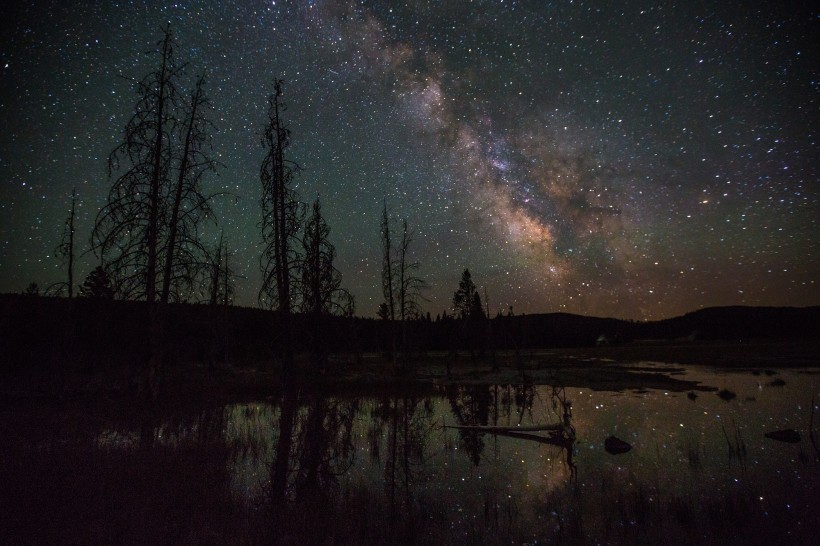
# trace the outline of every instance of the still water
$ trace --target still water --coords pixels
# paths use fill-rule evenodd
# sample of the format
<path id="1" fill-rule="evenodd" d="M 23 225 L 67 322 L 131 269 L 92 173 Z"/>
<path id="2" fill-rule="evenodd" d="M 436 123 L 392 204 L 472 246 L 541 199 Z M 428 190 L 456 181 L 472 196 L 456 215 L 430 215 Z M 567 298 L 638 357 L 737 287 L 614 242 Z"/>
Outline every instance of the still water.
<path id="1" fill-rule="evenodd" d="M 811 543 L 820 529 L 820 455 L 814 442 L 820 434 L 820 384 L 818 370 L 730 371 L 642 364 L 640 369 L 672 375 L 685 390 L 610 387 L 604 391 L 582 386 L 522 383 L 502 385 L 474 383 L 431 387 L 424 393 L 328 397 L 304 390 L 281 397 L 208 409 L 200 413 L 158 419 L 147 428 L 104 427 L 93 435 L 92 457 L 103 470 L 82 479 L 101 483 L 76 485 L 78 491 L 105 490 L 100 501 L 77 515 L 76 537 L 90 542 L 160 540 L 173 542 L 296 543 L 601 543 L 771 543 Z M 610 454 L 604 440 L 613 435 L 632 446 L 626 453 Z M 801 438 L 793 443 L 767 438 L 766 433 L 792 428 Z M 131 452 L 144 455 L 127 461 L 128 476 L 110 458 Z M 72 452 L 71 442 L 52 440 L 46 450 Z M 120 512 L 135 513 L 153 529 L 132 522 Z M 121 484 L 137 480 L 153 484 L 142 488 Z M 159 503 L 154 511 L 128 504 Z M 171 494 L 173 502 L 154 497 Z M 107 490 L 122 487 L 128 494 Z"/>

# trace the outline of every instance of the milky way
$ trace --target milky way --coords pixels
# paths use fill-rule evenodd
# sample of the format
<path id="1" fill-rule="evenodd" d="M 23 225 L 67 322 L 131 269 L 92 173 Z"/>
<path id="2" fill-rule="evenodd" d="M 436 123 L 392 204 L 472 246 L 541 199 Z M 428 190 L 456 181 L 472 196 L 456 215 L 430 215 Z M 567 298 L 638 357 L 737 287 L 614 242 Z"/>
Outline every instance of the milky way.
<path id="1" fill-rule="evenodd" d="M 217 204 L 219 225 L 207 230 L 213 240 L 223 227 L 240 274 L 237 303 L 254 306 L 259 285 L 259 167 L 263 154 L 259 141 L 273 78 L 283 78 L 293 139 L 292 158 L 305 168 L 297 187 L 305 202 L 321 196 L 345 284 L 357 298 L 357 314 L 373 316 L 380 300 L 379 216 L 385 198 L 395 218 L 406 217 L 414 235 L 413 251 L 430 286 L 424 306 L 433 316 L 448 308 L 462 270 L 469 268 L 492 308 L 530 313 L 560 311 L 641 319 L 665 317 L 712 305 L 820 305 L 818 245 L 818 58 L 814 47 L 818 12 L 811 7 L 748 2 L 707 5 L 627 2 L 464 1 L 178 2 L 166 7 L 144 2 L 112 4 L 44 2 L 10 7 L 0 39 L 0 291 L 20 291 L 32 281 L 44 286 L 63 279 L 60 261 L 54 256 L 74 186 L 79 194 L 79 239 L 86 245 L 93 220 L 107 193 L 106 155 L 118 144 L 136 98 L 125 76 L 141 78 L 157 59 L 149 55 L 167 22 L 174 29 L 190 80 L 206 68 L 216 127 L 215 151 L 224 167 L 208 181 L 210 190 L 232 193 Z M 80 279 L 97 263 L 87 254 L 80 265 Z"/>

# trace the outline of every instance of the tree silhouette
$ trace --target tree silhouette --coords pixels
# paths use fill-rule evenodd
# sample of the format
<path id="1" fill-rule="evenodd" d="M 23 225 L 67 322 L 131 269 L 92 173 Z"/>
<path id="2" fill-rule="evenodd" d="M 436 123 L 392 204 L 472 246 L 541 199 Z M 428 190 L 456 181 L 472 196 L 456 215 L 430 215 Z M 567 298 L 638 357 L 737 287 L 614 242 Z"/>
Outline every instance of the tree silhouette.
<path id="1" fill-rule="evenodd" d="M 485 310 L 483 306 L 479 292 L 476 289 L 473 293 L 470 305 L 469 316 L 471 319 L 475 319 L 486 318 L 485 314 Z"/>
<path id="2" fill-rule="evenodd" d="M 463 343 L 469 347 L 471 357 L 475 358 L 475 348 L 479 348 L 482 355 L 485 341 L 485 313 L 480 296 L 472 280 L 469 270 L 465 268 L 458 288 L 453 297 L 453 306 L 456 316 L 461 319 L 461 335 Z"/>
<path id="3" fill-rule="evenodd" d="M 382 287 L 384 299 L 384 304 L 387 311 L 386 316 L 390 321 L 395 320 L 396 317 L 395 306 L 396 308 L 394 267 L 393 262 L 393 248 L 389 217 L 385 199 L 383 208 L 380 227 L 380 231 L 382 246 Z"/>
<path id="4" fill-rule="evenodd" d="M 108 165 L 109 177 L 120 171 L 110 190 L 106 204 L 98 213 L 92 233 L 91 246 L 113 278 L 116 292 L 124 298 L 145 299 L 150 305 L 150 355 L 147 368 L 146 391 L 153 398 L 157 397 L 160 366 L 164 359 L 165 307 L 157 308 L 154 303 L 168 304 L 169 299 L 185 300 L 194 294 L 194 286 L 207 263 L 207 254 L 199 238 L 201 222 L 210 217 L 210 196 L 204 195 L 201 189 L 204 172 L 215 170 L 216 164 L 206 155 L 210 144 L 209 130 L 212 126 L 205 116 L 209 103 L 204 91 L 204 77 L 198 78 L 188 103 L 178 91 L 184 67 L 175 60 L 175 40 L 169 27 L 165 27 L 163 38 L 158 44 L 159 67 L 136 83 L 138 98 L 133 114 L 126 125 L 124 139 L 110 154 Z"/>
<path id="5" fill-rule="evenodd" d="M 224 231 L 220 234 L 220 238 L 216 249 L 211 253 L 209 266 L 208 301 L 209 305 L 220 305 L 227 306 L 233 303 L 234 290 L 234 281 L 237 276 L 230 264 L 228 246 L 224 239 Z"/>
<path id="6" fill-rule="evenodd" d="M 390 318 L 389 308 L 385 302 L 379 304 L 377 311 L 377 316 L 383 320 L 389 320 Z"/>
<path id="7" fill-rule="evenodd" d="M 301 169 L 295 162 L 285 159 L 284 153 L 290 144 L 290 131 L 280 116 L 287 106 L 281 101 L 284 81 L 275 79 L 274 86 L 275 91 L 268 99 L 269 106 L 268 119 L 262 139 L 262 145 L 267 151 L 260 169 L 260 179 L 262 183 L 261 203 L 263 214 L 261 225 L 262 236 L 265 247 L 260 261 L 263 277 L 260 300 L 273 309 L 289 315 L 295 308 L 292 286 L 298 282 L 300 258 L 298 254 L 298 236 L 304 216 L 304 208 L 300 202 L 296 191 L 292 188 L 294 177 Z"/>
<path id="8" fill-rule="evenodd" d="M 289 317 L 295 309 L 293 286 L 299 282 L 301 258 L 298 253 L 299 243 L 298 236 L 304 216 L 304 208 L 292 186 L 295 176 L 300 170 L 298 164 L 285 158 L 285 150 L 290 146 L 290 131 L 280 115 L 287 107 L 281 100 L 283 93 L 283 80 L 274 80 L 275 92 L 269 96 L 268 120 L 262 138 L 262 145 L 267 151 L 260 167 L 262 220 L 260 225 L 264 247 L 260 260 L 263 277 L 259 297 L 260 303 L 280 313 L 280 346 L 283 376 L 286 380 L 293 359 Z"/>
<path id="9" fill-rule="evenodd" d="M 199 239 L 200 224 L 210 215 L 209 201 L 213 198 L 202 193 L 202 179 L 205 172 L 215 170 L 216 164 L 206 155 L 210 144 L 209 130 L 212 126 L 205 116 L 209 103 L 204 91 L 204 77 L 198 78 L 189 102 L 183 100 L 178 90 L 184 67 L 175 60 L 175 40 L 169 27 L 158 45 L 159 67 L 135 83 L 139 97 L 132 116 L 126 125 L 124 139 L 110 154 L 108 164 L 109 177 L 119 172 L 111 187 L 106 204 L 97 215 L 92 233 L 91 248 L 102 259 L 113 278 L 117 292 L 127 298 L 166 303 L 171 299 L 184 300 L 192 294 L 196 277 L 205 263 L 205 251 Z"/>
<path id="10" fill-rule="evenodd" d="M 62 237 L 60 243 L 56 248 L 55 253 L 61 260 L 66 267 L 67 271 L 67 277 L 66 281 L 56 283 L 48 288 L 47 292 L 55 292 L 60 295 L 64 289 L 67 289 L 68 299 L 73 298 L 74 278 L 74 261 L 75 257 L 74 246 L 75 225 L 76 213 L 76 187 L 72 191 L 70 212 L 65 222 Z"/>
<path id="11" fill-rule="evenodd" d="M 407 351 L 407 321 L 416 318 L 421 312 L 419 300 L 423 298 L 421 291 L 427 287 L 426 282 L 415 273 L 421 265 L 410 258 L 409 250 L 412 238 L 406 219 L 402 219 L 401 228 L 401 237 L 398 247 L 394 248 L 391 226 L 391 222 L 385 201 L 382 213 L 380 228 L 382 247 L 382 283 L 384 302 L 380 304 L 378 315 L 392 322 L 388 325 L 392 349 L 391 358 L 395 364 L 397 346 L 395 329 L 392 321 L 399 319 L 401 326 L 401 351 Z"/>
<path id="12" fill-rule="evenodd" d="M 210 202 L 214 196 L 206 196 L 202 190 L 202 180 L 205 172 L 215 172 L 218 164 L 207 154 L 211 149 L 211 138 L 209 130 L 213 129 L 213 125 L 205 115 L 211 104 L 204 91 L 205 78 L 202 74 L 197 80 L 190 97 L 185 120 L 179 127 L 178 139 L 182 142 L 176 161 L 176 181 L 170 196 L 170 216 L 164 263 L 161 302 L 168 303 L 173 286 L 178 300 L 181 294 L 193 292 L 195 279 L 199 276 L 199 271 L 206 263 L 207 252 L 199 238 L 198 227 L 204 219 L 212 217 Z"/>
<path id="13" fill-rule="evenodd" d="M 336 253 L 335 248 L 329 241 L 330 230 L 321 213 L 320 201 L 317 197 L 312 207 L 312 213 L 305 224 L 302 245 L 301 281 L 298 285 L 301 311 L 309 317 L 313 339 L 311 345 L 312 346 L 316 365 L 324 365 L 326 358 L 326 346 L 322 324 L 324 315 L 337 315 L 352 316 L 354 309 L 353 299 L 349 292 L 341 287 L 341 274 L 333 265 Z"/>
<path id="14" fill-rule="evenodd" d="M 421 312 L 419 301 L 423 297 L 421 293 L 427 286 L 426 282 L 415 273 L 420 267 L 419 263 L 410 259 L 409 252 L 409 247 L 412 240 L 412 235 L 409 230 L 407 220 L 402 219 L 402 235 L 398 251 L 397 270 L 398 280 L 398 302 L 399 316 L 401 323 L 401 344 L 403 353 L 408 350 L 407 329 L 407 322 L 420 316 Z"/>
<path id="15" fill-rule="evenodd" d="M 382 255 L 382 271 L 381 278 L 384 301 L 379 306 L 379 316 L 388 321 L 387 326 L 388 330 L 391 364 L 395 365 L 397 346 L 396 334 L 394 322 L 396 317 L 395 279 L 393 258 L 393 247 L 391 231 L 391 225 L 385 198 L 380 225 L 380 231 Z"/>
<path id="16" fill-rule="evenodd" d="M 92 234 L 91 246 L 114 274 L 117 291 L 127 298 L 145 299 L 149 302 L 156 301 L 158 265 L 163 216 L 166 212 L 164 200 L 169 186 L 170 173 L 173 160 L 172 145 L 178 122 L 176 115 L 178 98 L 177 85 L 183 68 L 176 63 L 174 56 L 175 43 L 170 28 L 166 28 L 159 46 L 160 66 L 137 83 L 138 98 L 134 114 L 126 125 L 124 140 L 110 155 L 108 165 L 109 177 L 125 163 L 126 169 L 114 182 L 108 196 L 108 200 L 97 216 Z"/>
<path id="17" fill-rule="evenodd" d="M 106 271 L 102 266 L 96 266 L 88 275 L 80 287 L 80 295 L 83 297 L 99 299 L 113 299 L 114 295 L 114 289 L 112 285 L 110 277 Z"/>
<path id="18" fill-rule="evenodd" d="M 453 306 L 456 317 L 464 319 L 469 318 L 474 306 L 474 300 L 477 295 L 475 284 L 473 283 L 469 269 L 465 269 L 460 280 L 458 288 L 453 297 Z M 480 297 L 479 299 L 479 308 L 480 306 Z"/>
<path id="19" fill-rule="evenodd" d="M 409 247 L 413 239 L 406 219 L 402 219 L 402 236 L 398 251 L 398 299 L 399 317 L 402 322 L 421 316 L 421 310 L 419 300 L 423 298 L 422 292 L 427 286 L 426 282 L 414 273 L 420 268 L 419 262 L 410 260 Z"/>
<path id="20" fill-rule="evenodd" d="M 329 241 L 330 229 L 322 216 L 320 201 L 317 197 L 312 207 L 312 213 L 306 222 L 302 241 L 303 255 L 300 288 L 301 311 L 310 314 L 329 314 L 350 316 L 353 312 L 353 299 L 349 292 L 341 287 L 341 274 L 333 264 L 336 254 L 335 248 Z"/>

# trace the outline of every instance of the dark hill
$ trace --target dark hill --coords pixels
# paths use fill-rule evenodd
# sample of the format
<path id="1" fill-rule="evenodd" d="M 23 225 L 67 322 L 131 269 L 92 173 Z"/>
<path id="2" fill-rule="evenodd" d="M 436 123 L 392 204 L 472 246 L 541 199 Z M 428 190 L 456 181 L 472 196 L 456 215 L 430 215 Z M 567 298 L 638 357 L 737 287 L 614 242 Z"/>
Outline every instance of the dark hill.
<path id="1" fill-rule="evenodd" d="M 673 339 L 694 335 L 698 339 L 721 340 L 736 340 L 758 338 L 791 338 L 814 339 L 820 338 L 820 307 L 754 307 L 732 306 L 707 308 L 674 318 L 642 325 L 645 337 Z"/>

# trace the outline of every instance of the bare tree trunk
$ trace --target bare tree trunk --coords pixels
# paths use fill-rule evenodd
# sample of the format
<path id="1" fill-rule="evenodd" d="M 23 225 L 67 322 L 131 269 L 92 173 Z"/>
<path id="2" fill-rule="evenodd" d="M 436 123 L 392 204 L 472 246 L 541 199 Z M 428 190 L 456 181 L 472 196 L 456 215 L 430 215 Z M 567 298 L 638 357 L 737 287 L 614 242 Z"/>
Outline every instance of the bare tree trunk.
<path id="1" fill-rule="evenodd" d="M 390 343 L 391 351 L 390 355 L 391 361 L 391 366 L 395 367 L 396 363 L 397 343 L 395 329 L 396 310 L 395 307 L 396 299 L 394 291 L 394 269 L 392 253 L 392 241 L 390 231 L 390 224 L 385 199 L 383 210 L 381 225 L 382 249 L 383 257 L 382 280 L 383 293 L 389 313 L 388 322 L 388 331 L 390 338 Z"/>
<path id="2" fill-rule="evenodd" d="M 161 299 L 162 304 L 168 303 L 170 292 L 171 275 L 176 250 L 178 230 L 185 180 L 188 175 L 191 162 L 192 137 L 193 137 L 198 107 L 202 97 L 202 87 L 204 80 L 200 76 L 191 100 L 191 109 L 187 123 L 186 131 L 180 163 L 169 225 L 169 233 L 164 266 Z"/>
<path id="3" fill-rule="evenodd" d="M 167 64 L 170 53 L 170 34 L 166 33 L 163 43 L 162 61 L 158 83 L 158 92 L 155 137 L 153 148 L 153 167 L 150 187 L 149 210 L 149 221 L 147 237 L 148 255 L 146 278 L 146 300 L 152 305 L 156 299 L 156 289 L 157 251 L 159 232 L 160 187 L 162 180 L 161 170 L 162 166 L 162 156 L 166 110 L 165 105 L 166 100 L 165 91 L 167 76 Z"/>
<path id="4" fill-rule="evenodd" d="M 408 243 L 407 221 L 403 219 L 402 226 L 402 237 L 399 249 L 399 296 L 401 329 L 401 350 L 405 358 L 407 349 L 407 323 L 409 311 L 408 306 L 408 287 L 406 282 L 407 266 L 406 262 Z"/>
<path id="5" fill-rule="evenodd" d="M 286 382 L 283 386 L 283 394 L 282 405 L 279 422 L 279 438 L 276 448 L 276 452 L 271 471 L 271 498 L 274 509 L 281 509 L 286 499 L 288 474 L 290 465 L 290 454 L 293 441 L 293 435 L 296 416 L 298 408 L 298 394 L 291 392 L 291 385 Z"/>
<path id="6" fill-rule="evenodd" d="M 159 386 L 159 370 L 163 357 L 163 351 L 161 338 L 164 327 L 160 311 L 156 307 L 156 284 L 159 232 L 160 187 L 162 180 L 161 172 L 166 106 L 165 88 L 167 79 L 167 64 L 170 54 L 170 35 L 167 31 L 163 43 L 162 63 L 158 83 L 158 94 L 152 177 L 150 185 L 148 239 L 148 257 L 146 271 L 146 299 L 150 307 L 149 314 L 150 356 L 146 372 L 146 394 L 153 400 L 157 399 Z"/>
<path id="7" fill-rule="evenodd" d="M 216 253 L 216 258 L 212 265 L 211 287 L 209 303 L 213 306 L 217 305 L 219 302 L 219 289 L 222 281 L 220 277 L 222 270 L 222 249 L 224 230 L 221 233 Z"/>
<path id="8" fill-rule="evenodd" d="M 74 224 L 75 220 L 76 188 L 72 189 L 72 201 L 68 229 L 69 235 L 68 258 L 68 295 L 69 299 L 73 298 L 74 276 L 74 237 L 75 229 Z"/>

